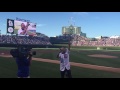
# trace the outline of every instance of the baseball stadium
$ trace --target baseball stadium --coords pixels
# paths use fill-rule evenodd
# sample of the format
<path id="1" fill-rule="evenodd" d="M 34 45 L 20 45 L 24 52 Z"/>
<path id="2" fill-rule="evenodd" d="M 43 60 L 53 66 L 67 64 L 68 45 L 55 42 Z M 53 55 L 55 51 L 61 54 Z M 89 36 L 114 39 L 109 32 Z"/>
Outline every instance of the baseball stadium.
<path id="1" fill-rule="evenodd" d="M 59 48 L 64 47 L 62 46 L 68 47 L 68 42 L 70 41 L 71 46 L 70 55 L 70 61 L 72 77 L 75 78 L 120 78 L 120 37 L 107 37 L 101 36 L 97 38 L 91 38 L 87 37 L 86 33 L 81 32 L 81 27 L 75 27 L 74 25 L 70 25 L 70 26 L 66 27 L 68 26 L 61 27 L 61 32 L 63 33 L 59 36 L 53 37 L 48 37 L 47 35 L 43 34 L 40 32 L 36 32 L 36 36 L 31 34 L 26 36 L 21 36 L 16 34 L 17 30 L 16 29 L 12 31 L 8 30 L 6 35 L 0 35 L 0 78 L 16 78 L 17 67 L 16 63 L 14 59 L 10 53 L 10 50 L 16 48 L 18 44 L 24 47 L 28 47 L 32 48 L 32 51 L 36 51 L 36 55 L 33 55 L 32 61 L 32 65 L 30 67 L 30 77 L 33 78 L 60 78 L 60 73 L 59 69 L 60 65 L 60 61 L 58 60 L 57 55 L 59 51 Z M 7 28 L 9 28 L 9 25 L 7 25 Z M 7 20 L 8 21 L 11 19 Z"/>

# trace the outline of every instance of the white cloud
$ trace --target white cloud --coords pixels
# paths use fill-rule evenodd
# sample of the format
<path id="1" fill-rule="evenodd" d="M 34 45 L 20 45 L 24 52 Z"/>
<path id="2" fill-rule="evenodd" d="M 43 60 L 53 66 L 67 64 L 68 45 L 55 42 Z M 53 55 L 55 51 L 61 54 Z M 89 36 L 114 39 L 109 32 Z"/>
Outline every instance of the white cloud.
<path id="1" fill-rule="evenodd" d="M 38 27 L 46 26 L 46 24 L 37 24 L 37 28 Z"/>
<path id="2" fill-rule="evenodd" d="M 73 14 L 80 15 L 84 16 L 82 15 L 88 15 L 88 13 L 86 12 L 73 12 Z"/>

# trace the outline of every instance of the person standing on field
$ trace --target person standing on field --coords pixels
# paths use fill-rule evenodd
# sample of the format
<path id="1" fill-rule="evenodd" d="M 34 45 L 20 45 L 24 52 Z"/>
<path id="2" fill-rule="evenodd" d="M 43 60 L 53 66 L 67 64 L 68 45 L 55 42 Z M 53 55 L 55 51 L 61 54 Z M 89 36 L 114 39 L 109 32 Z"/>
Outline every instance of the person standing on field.
<path id="1" fill-rule="evenodd" d="M 60 62 L 60 68 L 61 78 L 64 78 L 65 75 L 67 75 L 68 78 L 72 78 L 71 72 L 69 58 L 70 48 L 70 44 L 69 42 L 68 47 L 69 48 L 63 47 L 59 50 L 61 50 L 57 56 L 59 58 Z M 68 74 L 66 74 L 66 73 L 67 73 Z"/>

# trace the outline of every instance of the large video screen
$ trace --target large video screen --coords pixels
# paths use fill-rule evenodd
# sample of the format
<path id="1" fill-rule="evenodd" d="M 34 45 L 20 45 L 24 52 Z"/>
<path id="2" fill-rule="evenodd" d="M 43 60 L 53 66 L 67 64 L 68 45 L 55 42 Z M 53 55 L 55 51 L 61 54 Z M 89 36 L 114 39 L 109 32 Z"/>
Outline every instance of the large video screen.
<path id="1" fill-rule="evenodd" d="M 17 20 L 7 19 L 7 33 L 15 34 L 22 35 L 34 35 L 32 36 L 36 35 L 36 23 L 32 23 L 20 21 Z"/>
<path id="2" fill-rule="evenodd" d="M 36 23 L 23 22 L 23 21 L 14 20 L 14 34 L 23 35 L 36 35 Z"/>

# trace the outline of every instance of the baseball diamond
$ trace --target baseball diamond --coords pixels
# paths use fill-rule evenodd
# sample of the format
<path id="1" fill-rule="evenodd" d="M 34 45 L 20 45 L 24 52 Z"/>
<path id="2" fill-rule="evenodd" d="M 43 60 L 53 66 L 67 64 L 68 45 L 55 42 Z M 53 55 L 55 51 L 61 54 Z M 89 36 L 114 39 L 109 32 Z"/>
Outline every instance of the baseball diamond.
<path id="1" fill-rule="evenodd" d="M 117 14 L 114 12 L 76 12 L 36 12 L 0 12 L 0 17 L 2 17 L 0 20 L 3 25 L 0 29 L 0 78 L 120 78 L 120 35 L 118 35 L 120 32 L 119 18 L 120 18 L 119 11 Z M 22 16 L 17 18 L 15 19 L 13 18 L 17 16 Z M 68 26 L 66 23 L 67 20 Z M 12 18 L 8 18 L 11 16 Z"/>

